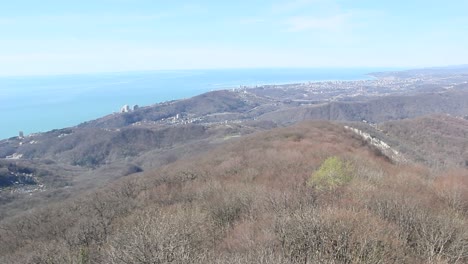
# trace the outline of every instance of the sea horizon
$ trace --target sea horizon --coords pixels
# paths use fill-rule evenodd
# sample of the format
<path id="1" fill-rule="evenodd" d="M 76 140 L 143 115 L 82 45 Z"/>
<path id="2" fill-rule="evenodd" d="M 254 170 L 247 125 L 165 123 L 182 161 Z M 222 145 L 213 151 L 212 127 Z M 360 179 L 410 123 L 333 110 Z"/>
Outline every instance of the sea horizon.
<path id="1" fill-rule="evenodd" d="M 393 68 L 369 68 L 262 68 L 222 69 L 168 70 L 92 73 L 25 76 L 6 76 L 0 77 L 0 113 L 4 124 L 0 130 L 0 140 L 16 136 L 21 130 L 26 135 L 33 133 L 38 133 L 77 125 L 83 122 L 99 118 L 118 111 L 124 105 L 131 105 L 148 106 L 167 101 L 188 98 L 210 91 L 237 88 L 241 86 L 259 86 L 266 85 L 313 82 L 368 80 L 374 78 L 368 74 L 378 71 L 401 70 Z"/>

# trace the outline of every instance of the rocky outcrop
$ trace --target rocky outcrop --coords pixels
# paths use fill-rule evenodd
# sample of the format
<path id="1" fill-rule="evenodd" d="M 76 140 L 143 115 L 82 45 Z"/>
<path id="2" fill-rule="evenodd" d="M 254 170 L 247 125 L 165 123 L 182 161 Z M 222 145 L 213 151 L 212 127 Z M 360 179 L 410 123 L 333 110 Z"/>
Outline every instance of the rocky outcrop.
<path id="1" fill-rule="evenodd" d="M 400 152 L 396 150 L 391 147 L 385 142 L 367 133 L 355 128 L 348 126 L 344 126 L 344 128 L 351 131 L 360 136 L 367 142 L 381 151 L 385 156 L 389 158 L 393 161 L 399 163 L 403 163 L 407 162 L 407 161 Z"/>

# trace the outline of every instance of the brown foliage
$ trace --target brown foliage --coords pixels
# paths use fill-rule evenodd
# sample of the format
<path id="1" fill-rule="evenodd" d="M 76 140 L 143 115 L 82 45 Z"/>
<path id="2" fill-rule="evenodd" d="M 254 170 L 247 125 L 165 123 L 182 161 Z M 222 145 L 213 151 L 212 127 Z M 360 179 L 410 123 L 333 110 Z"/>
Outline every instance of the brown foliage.
<path id="1" fill-rule="evenodd" d="M 384 158 L 375 156 L 373 150 L 339 126 L 324 122 L 303 124 L 246 137 L 202 156 L 176 162 L 156 171 L 130 176 L 100 190 L 44 208 L 35 210 L 0 222 L 0 263 L 274 263 L 468 263 L 468 247 L 467 218 L 462 209 L 467 199 L 465 195 L 447 196 L 447 192 L 466 183 L 463 171 L 435 177 L 429 169 L 419 166 L 402 166 L 389 163 Z M 306 184 L 307 180 L 329 156 L 337 156 L 353 165 L 354 172 L 350 181 L 330 190 L 318 190 Z"/>

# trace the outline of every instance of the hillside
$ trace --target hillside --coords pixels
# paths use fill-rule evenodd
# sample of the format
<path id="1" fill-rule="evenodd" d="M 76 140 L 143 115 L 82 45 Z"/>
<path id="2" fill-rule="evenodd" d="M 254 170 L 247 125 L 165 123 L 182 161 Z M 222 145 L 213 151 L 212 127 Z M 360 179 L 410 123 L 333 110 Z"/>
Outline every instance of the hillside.
<path id="1" fill-rule="evenodd" d="M 468 120 L 445 115 L 434 115 L 432 116 L 426 116 L 413 119 L 397 121 L 390 121 L 379 125 L 378 128 L 387 135 L 398 140 L 400 145 L 404 145 L 407 149 L 411 149 L 420 156 L 419 161 L 435 167 L 468 167 Z"/>
<path id="2" fill-rule="evenodd" d="M 127 175 L 159 167 L 177 160 L 202 153 L 228 140 L 264 129 L 271 126 L 258 122 L 248 122 L 244 124 L 218 125 L 207 126 L 201 125 L 185 125 L 170 127 L 151 128 L 129 127 L 116 130 L 89 128 L 75 128 L 53 131 L 22 139 L 16 138 L 8 140 L 6 144 L 16 158 L 0 159 L 0 218 L 28 209 L 76 195 L 84 191 L 101 186 Z"/>
<path id="3" fill-rule="evenodd" d="M 116 113 L 72 127 L 0 140 L 0 263 L 334 263 L 466 263 L 468 194 L 467 145 L 468 87 L 462 74 L 449 75 L 441 74 L 414 77 L 344 82 L 330 82 L 264 86 L 210 92 L 191 98 L 161 103 L 121 113 Z M 308 120 L 320 121 L 301 123 Z"/>
<path id="4" fill-rule="evenodd" d="M 29 135 L 23 138 L 15 137 L 0 141 L 0 219 L 51 202 L 78 195 L 84 191 L 96 188 L 131 174 L 154 169 L 177 160 L 203 153 L 226 141 L 234 140 L 242 136 L 296 123 L 306 120 L 333 120 L 343 122 L 353 121 L 358 122 L 364 121 L 370 124 L 406 119 L 440 113 L 462 116 L 468 116 L 468 86 L 462 82 L 447 84 L 448 76 L 435 79 L 417 79 L 389 81 L 381 80 L 274 85 L 210 92 L 191 98 L 161 103 L 144 107 L 125 113 L 116 113 L 72 127 Z M 420 153 L 415 142 L 406 142 L 404 136 L 380 133 L 373 126 L 367 127 L 381 140 L 388 141 L 415 162 L 425 162 L 424 153 Z M 464 163 L 455 152 L 447 156 L 439 156 L 439 160 L 445 160 L 447 165 Z M 464 149 L 459 149 L 457 153 L 463 153 Z M 416 145 L 414 148 L 404 147 Z"/>
<path id="5" fill-rule="evenodd" d="M 468 90 L 457 90 L 448 92 L 434 93 L 427 93 L 405 96 L 388 96 L 374 99 L 373 98 L 363 102 L 334 102 L 317 105 L 286 108 L 267 113 L 258 118 L 262 120 L 272 120 L 278 123 L 290 124 L 305 120 L 326 120 L 349 121 L 360 121 L 365 120 L 372 123 L 378 123 L 392 120 L 396 120 L 410 118 L 438 113 L 445 113 L 457 116 L 463 116 L 468 115 Z"/>
<path id="6" fill-rule="evenodd" d="M 274 0 L 270 1 L 119 0 L 35 1 L 2 1 L 0 12 L 0 264 L 468 264 L 468 0 L 430 1 Z"/>
<path id="7" fill-rule="evenodd" d="M 106 187 L 63 202 L 34 210 L 0 222 L 0 262 L 6 263 L 377 263 L 468 263 L 467 176 L 467 170 L 450 171 L 436 174 L 421 166 L 394 164 L 358 136 L 341 125 L 327 122 L 309 122 L 290 127 L 271 130 L 228 142 L 204 154 L 178 161 L 166 166 L 122 179 Z"/>

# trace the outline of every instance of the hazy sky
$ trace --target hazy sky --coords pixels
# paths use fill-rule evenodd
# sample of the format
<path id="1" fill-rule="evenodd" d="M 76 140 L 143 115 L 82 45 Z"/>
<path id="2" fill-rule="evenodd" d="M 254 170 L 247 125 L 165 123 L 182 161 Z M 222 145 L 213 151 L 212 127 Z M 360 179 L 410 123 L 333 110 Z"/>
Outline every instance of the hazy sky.
<path id="1" fill-rule="evenodd" d="M 358 67 L 367 66 L 392 67 L 437 66 L 468 63 L 468 0 L 435 1 L 429 0 L 396 0 L 388 1 L 366 0 L 295 0 L 285 1 L 239 0 L 233 1 L 127 0 L 0 0 L 0 75 L 28 75 L 162 69 L 227 68 L 258 67 Z"/>

